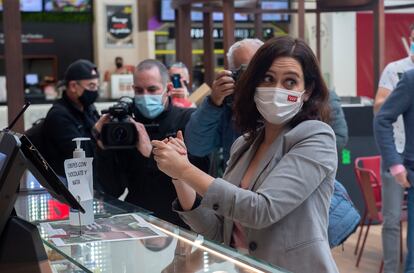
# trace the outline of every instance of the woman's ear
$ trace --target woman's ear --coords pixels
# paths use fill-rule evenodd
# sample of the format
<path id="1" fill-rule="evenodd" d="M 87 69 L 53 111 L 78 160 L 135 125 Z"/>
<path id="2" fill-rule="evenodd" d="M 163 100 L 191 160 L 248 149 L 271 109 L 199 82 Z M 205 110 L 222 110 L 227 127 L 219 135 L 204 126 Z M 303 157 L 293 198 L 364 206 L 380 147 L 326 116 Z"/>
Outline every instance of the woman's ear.
<path id="1" fill-rule="evenodd" d="M 308 101 L 312 93 L 312 91 L 305 91 L 305 93 L 303 95 L 303 101 L 306 102 Z"/>
<path id="2" fill-rule="evenodd" d="M 312 94 L 314 89 L 314 84 L 312 84 L 309 86 L 310 87 L 305 89 L 305 93 L 303 95 L 303 101 L 306 102 L 308 101 Z"/>

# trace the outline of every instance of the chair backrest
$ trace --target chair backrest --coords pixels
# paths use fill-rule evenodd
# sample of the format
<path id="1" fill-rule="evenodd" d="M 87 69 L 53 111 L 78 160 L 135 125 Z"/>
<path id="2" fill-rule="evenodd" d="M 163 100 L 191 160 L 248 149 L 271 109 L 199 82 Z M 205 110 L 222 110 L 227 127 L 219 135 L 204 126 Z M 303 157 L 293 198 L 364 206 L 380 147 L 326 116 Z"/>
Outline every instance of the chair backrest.
<path id="1" fill-rule="evenodd" d="M 381 202 L 381 187 L 382 183 L 381 176 L 381 156 L 376 156 L 359 157 L 355 159 L 355 171 L 357 167 L 358 168 L 362 168 L 364 169 L 371 170 L 375 176 L 375 180 L 374 184 L 378 184 L 378 187 L 374 187 L 374 191 L 375 199 L 377 202 Z M 358 178 L 358 173 L 356 172 L 357 180 Z M 371 182 L 372 180 L 373 182 L 374 178 L 371 178 Z"/>
<path id="2" fill-rule="evenodd" d="M 355 161 L 355 168 L 354 168 L 358 183 L 361 190 L 366 208 L 370 219 L 377 221 L 383 221 L 380 213 L 381 205 L 381 184 L 378 178 L 379 174 L 377 175 L 373 170 L 364 166 L 372 166 L 377 167 L 374 164 L 376 160 L 380 161 L 380 157 L 378 159 L 374 159 L 366 165 L 361 166 L 364 162 L 363 158 L 357 158 Z"/>

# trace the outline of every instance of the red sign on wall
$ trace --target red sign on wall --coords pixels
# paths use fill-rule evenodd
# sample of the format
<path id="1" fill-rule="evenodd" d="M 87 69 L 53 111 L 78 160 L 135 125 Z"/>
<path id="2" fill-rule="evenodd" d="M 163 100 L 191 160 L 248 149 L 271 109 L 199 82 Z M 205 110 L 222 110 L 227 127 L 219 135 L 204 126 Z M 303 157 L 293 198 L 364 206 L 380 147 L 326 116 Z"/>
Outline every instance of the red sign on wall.
<path id="1" fill-rule="evenodd" d="M 356 18 L 357 30 L 357 61 L 357 96 L 365 96 L 373 98 L 374 94 L 374 86 L 376 89 L 379 83 L 374 83 L 373 70 L 373 16 L 369 13 L 358 13 Z M 407 53 L 402 42 L 402 38 L 404 38 L 408 41 L 410 25 L 414 23 L 414 14 L 399 14 L 393 13 L 385 15 L 385 65 L 393 61 L 406 57 Z"/>

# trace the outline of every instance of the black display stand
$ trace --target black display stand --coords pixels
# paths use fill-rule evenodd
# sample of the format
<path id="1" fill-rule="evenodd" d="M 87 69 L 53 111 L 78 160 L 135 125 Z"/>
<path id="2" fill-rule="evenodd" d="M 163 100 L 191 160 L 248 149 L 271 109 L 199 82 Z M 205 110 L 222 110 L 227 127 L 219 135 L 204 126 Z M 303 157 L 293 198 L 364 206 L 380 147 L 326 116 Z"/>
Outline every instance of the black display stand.
<path id="1" fill-rule="evenodd" d="M 48 191 L 51 195 L 63 203 L 67 204 L 72 208 L 84 212 L 81 206 L 59 179 L 55 173 L 28 139 L 24 135 L 20 135 L 7 130 L 4 130 L 0 132 L 0 272 L 4 273 L 29 272 L 52 272 L 44 248 L 42 241 L 36 226 L 24 220 L 12 215 L 13 208 L 18 195 L 20 179 L 26 169 L 29 169 L 37 179 Z"/>
<path id="2" fill-rule="evenodd" d="M 11 272 L 15 273 L 20 272 L 26 272 L 41 273 L 52 272 L 48 260 L 42 241 L 36 226 L 15 216 L 9 217 L 9 218 L 9 219 L 0 237 L 0 272 Z"/>

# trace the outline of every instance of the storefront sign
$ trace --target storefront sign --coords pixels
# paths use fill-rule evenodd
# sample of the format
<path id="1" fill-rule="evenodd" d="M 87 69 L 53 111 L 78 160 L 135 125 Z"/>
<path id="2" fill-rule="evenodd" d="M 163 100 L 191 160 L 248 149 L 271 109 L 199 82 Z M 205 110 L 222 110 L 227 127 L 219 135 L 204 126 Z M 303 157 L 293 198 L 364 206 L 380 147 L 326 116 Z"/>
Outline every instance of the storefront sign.
<path id="1" fill-rule="evenodd" d="M 21 34 L 21 42 L 24 44 L 43 43 L 54 43 L 54 39 L 45 37 L 44 34 L 38 33 L 29 33 L 25 34 Z M 4 33 L 0 33 L 0 44 L 4 44 Z"/>
<path id="2" fill-rule="evenodd" d="M 133 47 L 133 38 L 132 9 L 132 5 L 106 5 L 107 30 L 106 37 L 106 45 L 112 47 Z"/>
<path id="3" fill-rule="evenodd" d="M 254 28 L 236 28 L 234 31 L 234 35 L 236 39 L 254 38 L 256 37 Z M 191 38 L 194 39 L 203 39 L 204 35 L 204 29 L 202 28 L 191 28 Z M 214 28 L 213 31 L 212 35 L 214 39 L 222 39 L 224 35 L 224 32 L 222 28 Z M 266 39 L 272 37 L 273 37 L 274 30 L 271 28 L 267 28 L 263 29 L 263 37 Z M 174 29 L 170 27 L 170 38 L 174 38 L 175 34 L 174 33 Z"/>

